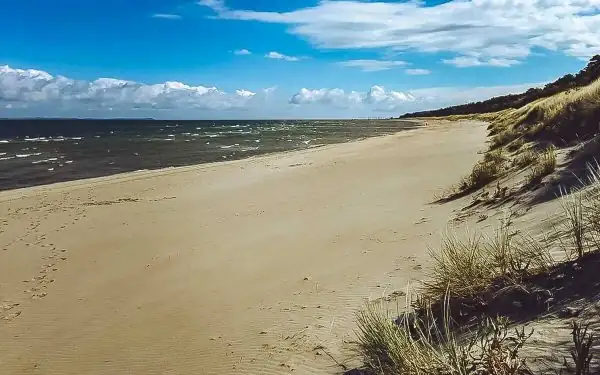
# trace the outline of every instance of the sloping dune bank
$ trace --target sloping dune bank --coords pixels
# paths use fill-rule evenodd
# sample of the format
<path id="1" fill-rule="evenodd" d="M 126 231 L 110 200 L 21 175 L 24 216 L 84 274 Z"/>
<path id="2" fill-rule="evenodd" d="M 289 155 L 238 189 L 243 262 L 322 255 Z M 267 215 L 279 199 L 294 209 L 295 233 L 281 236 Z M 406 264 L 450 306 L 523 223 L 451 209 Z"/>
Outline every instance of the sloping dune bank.
<path id="1" fill-rule="evenodd" d="M 231 162 L 129 174 L 0 193 L 0 374 L 229 374 L 332 373 L 340 369 L 319 347 L 338 358 L 353 337 L 354 312 L 365 301 L 404 289 L 409 281 L 421 279 L 427 264 L 426 244 L 438 242 L 438 235 L 460 202 L 441 205 L 430 204 L 435 193 L 454 183 L 471 168 L 484 144 L 486 131 L 482 122 L 430 123 L 425 127 L 367 140 Z"/>

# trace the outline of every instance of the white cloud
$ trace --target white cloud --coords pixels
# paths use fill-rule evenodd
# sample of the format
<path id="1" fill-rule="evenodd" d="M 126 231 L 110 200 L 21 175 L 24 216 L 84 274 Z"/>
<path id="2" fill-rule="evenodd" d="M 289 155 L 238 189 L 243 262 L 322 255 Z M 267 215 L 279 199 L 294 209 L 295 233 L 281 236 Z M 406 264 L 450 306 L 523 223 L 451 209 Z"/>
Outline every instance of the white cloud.
<path id="1" fill-rule="evenodd" d="M 158 13 L 152 15 L 152 18 L 156 18 L 174 20 L 178 20 L 182 18 L 180 15 L 174 14 L 168 14 Z"/>
<path id="2" fill-rule="evenodd" d="M 366 72 L 371 72 L 388 70 L 396 67 L 401 66 L 407 65 L 407 63 L 403 61 L 381 60 L 370 60 L 367 59 L 363 60 L 350 60 L 337 63 L 342 66 L 349 67 L 356 67 L 361 69 Z"/>
<path id="3" fill-rule="evenodd" d="M 395 110 L 398 106 L 407 102 L 415 101 L 415 97 L 410 94 L 391 90 L 386 90 L 383 86 L 373 85 L 369 91 L 365 92 L 361 92 L 353 91 L 347 92 L 340 88 L 328 89 L 324 88 L 320 89 L 312 89 L 303 88 L 297 93 L 292 96 L 289 101 L 291 104 L 300 105 L 313 104 L 330 105 L 339 108 L 367 107 L 379 111 L 388 111 Z"/>
<path id="4" fill-rule="evenodd" d="M 488 65 L 495 66 L 508 66 L 524 59 L 531 54 L 533 49 L 541 48 L 554 51 L 561 51 L 568 55 L 583 58 L 589 57 L 600 50 L 600 0 L 455 0 L 428 7 L 424 1 L 388 2 L 370 2 L 353 0 L 321 1 L 316 6 L 285 12 L 274 12 L 228 9 L 222 1 L 204 0 L 202 4 L 209 6 L 223 19 L 245 20 L 289 25 L 288 31 L 322 48 L 345 49 L 384 48 L 392 51 L 449 52 L 459 55 L 458 66 Z M 206 4 L 217 2 L 218 6 Z"/>
<path id="5" fill-rule="evenodd" d="M 299 118 L 318 117 L 322 118 L 343 117 L 395 116 L 403 113 L 481 100 L 494 96 L 524 91 L 541 83 L 488 87 L 446 87 L 399 91 L 376 85 L 365 91 L 353 91 L 340 88 L 302 89 L 290 97 L 289 94 L 274 87 L 253 91 L 241 89 L 229 93 L 214 87 L 194 86 L 178 82 L 166 82 L 158 84 L 148 84 L 111 78 L 101 78 L 91 81 L 76 80 L 61 76 L 54 76 L 44 71 L 15 69 L 0 65 L 0 117 L 61 116 L 188 118 Z"/>
<path id="6" fill-rule="evenodd" d="M 240 90 L 236 90 L 236 95 L 243 97 L 248 97 L 248 98 L 252 97 L 257 94 L 253 92 L 246 90 L 242 89 Z"/>
<path id="7" fill-rule="evenodd" d="M 472 56 L 459 56 L 452 59 L 446 59 L 442 61 L 446 64 L 453 65 L 460 68 L 478 66 L 488 66 L 505 67 L 509 67 L 520 63 L 519 60 L 503 58 L 492 58 L 485 60 Z"/>
<path id="8" fill-rule="evenodd" d="M 240 50 L 235 50 L 234 53 L 236 55 L 250 55 L 253 53 L 247 49 L 238 49 Z"/>
<path id="9" fill-rule="evenodd" d="M 421 69 L 415 68 L 417 69 L 406 69 L 405 72 L 406 74 L 411 75 L 427 75 L 431 74 L 431 71 L 426 69 Z"/>
<path id="10" fill-rule="evenodd" d="M 300 60 L 300 58 L 299 57 L 289 56 L 282 54 L 281 53 L 272 51 L 272 52 L 267 53 L 264 58 L 272 59 L 283 60 L 291 62 L 295 62 Z"/>
<path id="11" fill-rule="evenodd" d="M 256 94 L 250 91 L 241 89 L 232 94 L 227 93 L 214 87 L 192 86 L 179 82 L 168 82 L 150 85 L 137 82 L 121 80 L 110 78 L 100 78 L 93 81 L 79 81 L 60 76 L 55 77 L 44 71 L 32 70 L 13 69 L 7 66 L 0 66 L 0 103 L 23 105 L 47 105 L 76 108 L 99 109 L 115 108 L 130 109 L 199 109 L 222 110 L 246 107 Z"/>
<path id="12" fill-rule="evenodd" d="M 226 10 L 227 8 L 225 7 L 224 0 L 199 0 L 197 3 L 202 6 L 204 6 L 212 9 L 217 12 L 221 12 Z"/>

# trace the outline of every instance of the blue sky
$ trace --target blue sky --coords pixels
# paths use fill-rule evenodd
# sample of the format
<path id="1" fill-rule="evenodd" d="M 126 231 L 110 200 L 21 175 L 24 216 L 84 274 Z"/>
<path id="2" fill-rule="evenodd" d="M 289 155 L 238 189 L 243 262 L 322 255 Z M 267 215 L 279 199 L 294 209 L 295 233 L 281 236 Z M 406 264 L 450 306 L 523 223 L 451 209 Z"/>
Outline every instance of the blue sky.
<path id="1" fill-rule="evenodd" d="M 172 0 L 39 1 L 7 1 L 3 4 L 0 21 L 6 33 L 0 44 L 0 117 L 41 116 L 137 117 L 180 118 L 365 117 L 397 115 L 408 111 L 454 104 L 521 90 L 580 69 L 600 48 L 600 21 L 597 0 L 510 0 L 396 1 L 206 0 L 194 1 Z"/>

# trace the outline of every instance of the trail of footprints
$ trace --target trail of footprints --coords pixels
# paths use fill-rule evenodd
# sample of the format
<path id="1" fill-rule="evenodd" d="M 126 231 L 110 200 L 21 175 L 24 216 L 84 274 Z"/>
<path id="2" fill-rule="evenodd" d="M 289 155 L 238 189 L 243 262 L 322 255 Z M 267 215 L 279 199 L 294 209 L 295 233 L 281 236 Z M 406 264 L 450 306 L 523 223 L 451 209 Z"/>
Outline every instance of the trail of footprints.
<path id="1" fill-rule="evenodd" d="M 62 207 L 42 201 L 30 208 L 29 214 L 35 215 L 30 218 L 30 222 L 24 233 L 16 236 L 12 240 L 5 244 L 4 251 L 9 250 L 16 242 L 23 242 L 26 247 L 40 247 L 46 250 L 37 273 L 30 279 L 22 280 L 24 288 L 22 296 L 7 300 L 0 299 L 0 320 L 11 321 L 22 314 L 22 310 L 27 301 L 42 299 L 47 296 L 49 287 L 55 280 L 55 275 L 62 263 L 67 262 L 66 249 L 62 249 L 51 243 L 48 244 L 48 230 L 41 232 L 42 223 L 48 223 L 51 213 L 73 211 L 71 224 L 75 224 L 81 216 L 85 217 L 85 210 L 71 207 Z M 22 219 L 26 213 L 20 208 L 9 212 L 9 219 Z M 5 218 L 2 222 L 3 233 L 10 222 Z M 56 233 L 67 228 L 69 223 L 55 228 Z"/>
<path id="2" fill-rule="evenodd" d="M 61 262 L 65 262 L 67 259 L 65 249 L 58 249 L 51 244 L 49 245 L 41 245 L 44 246 L 51 246 L 50 255 L 43 258 L 47 263 L 43 264 L 40 268 L 38 275 L 34 276 L 32 279 L 22 281 L 31 287 L 23 291 L 33 299 L 39 299 L 44 298 L 47 294 L 46 290 L 48 286 L 54 282 L 53 274 L 59 270 L 59 266 Z"/>
<path id="3" fill-rule="evenodd" d="M 59 270 L 61 263 L 67 262 L 66 249 L 59 249 L 52 245 L 42 245 L 42 247 L 51 247 L 49 255 L 43 258 L 45 263 L 40 266 L 38 274 L 30 279 L 21 281 L 26 287 L 23 291 L 25 299 L 38 300 L 47 296 L 47 288 L 55 281 L 54 274 Z M 4 301 L 0 306 L 0 319 L 6 321 L 10 321 L 21 315 L 22 311 L 19 307 L 22 307 L 21 303 L 8 301 Z"/>
<path id="4" fill-rule="evenodd" d="M 65 193 L 57 203 L 47 199 L 46 195 L 32 206 L 24 208 L 9 209 L 6 218 L 0 218 L 0 233 L 5 233 L 11 220 L 20 220 L 29 215 L 33 215 L 28 226 L 24 232 L 16 236 L 3 246 L 0 250 L 8 251 L 15 243 L 23 242 L 26 247 L 40 246 L 48 250 L 47 255 L 42 258 L 43 262 L 35 276 L 27 280 L 21 280 L 24 286 L 23 297 L 6 300 L 0 297 L 0 320 L 10 321 L 21 315 L 23 306 L 27 300 L 40 300 L 48 295 L 48 288 L 54 283 L 56 273 L 67 260 L 66 249 L 62 249 L 51 243 L 47 244 L 49 232 L 59 232 L 87 217 L 87 207 L 92 206 L 134 202 L 139 202 L 139 198 L 122 198 L 111 201 L 96 201 L 93 190 L 87 191 L 87 199 L 80 197 L 72 197 Z M 46 225 L 50 219 L 51 215 L 57 213 L 68 213 L 68 220 L 59 226 L 41 231 L 42 224 Z M 157 200 L 172 199 L 176 197 L 166 197 Z"/>

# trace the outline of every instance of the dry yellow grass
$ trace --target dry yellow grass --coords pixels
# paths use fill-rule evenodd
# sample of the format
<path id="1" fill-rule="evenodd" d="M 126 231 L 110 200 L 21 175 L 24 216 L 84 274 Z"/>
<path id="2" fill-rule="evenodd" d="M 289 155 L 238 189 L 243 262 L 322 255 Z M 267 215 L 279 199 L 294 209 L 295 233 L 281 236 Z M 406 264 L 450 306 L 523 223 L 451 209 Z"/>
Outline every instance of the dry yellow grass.
<path id="1" fill-rule="evenodd" d="M 527 184 L 531 185 L 540 183 L 543 178 L 548 175 L 552 173 L 556 168 L 557 162 L 556 151 L 554 147 L 550 147 L 544 151 L 545 152 L 540 153 L 531 168 L 530 172 L 527 177 Z"/>
<path id="2" fill-rule="evenodd" d="M 575 120 L 584 122 L 588 119 L 592 120 L 600 107 L 600 80 L 596 80 L 590 85 L 558 93 L 552 96 L 535 101 L 517 109 L 507 110 L 500 114 L 495 114 L 491 127 L 493 133 L 498 134 L 495 143 L 496 147 L 507 144 L 511 140 L 520 135 L 535 136 L 545 129 L 556 127 L 562 132 L 569 131 L 568 127 L 581 127 L 580 124 L 574 124 Z"/>
<path id="3" fill-rule="evenodd" d="M 357 351 L 363 357 L 368 374 L 403 375 L 518 375 L 532 374 L 525 360 L 520 357 L 519 352 L 531 334 L 522 329 L 510 332 L 506 320 L 501 318 L 484 320 L 480 323 L 477 330 L 465 340 L 459 340 L 451 328 L 448 299 L 446 299 L 443 320 L 439 322 L 432 318 L 431 311 L 423 317 L 408 313 L 394 322 L 382 302 L 371 303 L 358 313 L 358 334 Z"/>

